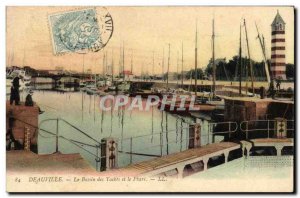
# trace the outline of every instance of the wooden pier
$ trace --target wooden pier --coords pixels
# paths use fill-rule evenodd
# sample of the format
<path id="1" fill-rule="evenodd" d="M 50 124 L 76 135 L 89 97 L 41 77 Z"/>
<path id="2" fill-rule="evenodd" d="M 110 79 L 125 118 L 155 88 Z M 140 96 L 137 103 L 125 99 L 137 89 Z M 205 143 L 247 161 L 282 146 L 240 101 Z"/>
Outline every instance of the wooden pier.
<path id="1" fill-rule="evenodd" d="M 290 146 L 294 146 L 294 139 L 292 138 L 262 138 L 260 139 L 252 139 L 248 141 L 241 141 L 243 149 L 243 152 L 246 148 L 247 152 L 247 156 L 251 155 L 250 154 L 250 150 L 254 147 L 275 147 L 277 154 L 277 156 L 281 156 L 281 152 L 284 147 Z"/>
<path id="2" fill-rule="evenodd" d="M 142 162 L 130 165 L 126 167 L 110 171 L 105 172 L 104 174 L 113 175 L 120 175 L 135 176 L 139 175 L 146 176 L 154 176 L 165 173 L 169 171 L 176 171 L 179 178 L 183 177 L 184 169 L 187 165 L 192 165 L 198 162 L 203 162 L 203 171 L 207 170 L 208 166 L 207 167 L 208 162 L 211 157 L 216 157 L 224 154 L 225 160 L 225 164 L 228 160 L 228 156 L 230 151 L 236 150 L 241 148 L 240 144 L 235 143 L 231 142 L 222 142 L 220 143 L 216 143 L 197 148 L 191 149 L 181 152 L 172 154 L 157 158 Z"/>
<path id="3" fill-rule="evenodd" d="M 77 175 L 93 175 L 97 174 L 93 167 L 89 165 L 87 161 L 78 153 L 68 154 L 63 154 L 59 152 L 51 154 L 36 154 L 30 151 L 18 150 L 6 151 L 6 159 L 7 175 L 9 176 L 27 174 L 29 173 L 33 175 L 33 174 L 50 175 L 48 174 L 56 175 L 54 174 L 66 175 L 70 174 Z"/>

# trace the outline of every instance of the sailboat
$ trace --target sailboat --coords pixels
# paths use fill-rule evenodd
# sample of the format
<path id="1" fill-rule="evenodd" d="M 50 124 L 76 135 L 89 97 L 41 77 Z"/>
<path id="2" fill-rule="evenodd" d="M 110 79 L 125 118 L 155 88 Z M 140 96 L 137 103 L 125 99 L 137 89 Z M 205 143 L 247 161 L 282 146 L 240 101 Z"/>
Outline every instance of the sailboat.
<path id="1" fill-rule="evenodd" d="M 123 80 L 118 82 L 117 81 L 116 88 L 117 86 L 117 91 L 125 92 L 129 91 L 130 87 L 130 83 L 129 82 L 125 80 L 125 65 L 124 61 L 125 63 L 124 48 L 124 44 L 123 42 L 122 62 L 122 70 Z"/>
<path id="2" fill-rule="evenodd" d="M 212 25 L 212 58 L 213 76 L 213 83 L 211 93 L 212 91 L 212 97 L 209 97 L 207 101 L 204 103 L 211 105 L 215 105 L 216 107 L 216 109 L 224 109 L 225 107 L 225 103 L 224 99 L 222 99 L 216 96 L 216 72 L 215 55 L 215 33 L 214 20 L 213 18 Z"/>
<path id="3" fill-rule="evenodd" d="M 88 95 L 91 95 L 98 94 L 98 90 L 96 85 L 95 82 L 96 81 L 89 83 L 85 86 L 85 90 Z"/>
<path id="4" fill-rule="evenodd" d="M 165 108 L 164 110 L 172 112 L 184 112 L 188 111 L 191 101 L 192 103 L 192 97 L 191 99 L 192 94 L 189 92 L 181 88 L 179 89 L 170 89 L 169 87 L 168 80 L 170 61 L 170 43 L 169 46 L 168 64 L 167 71 L 167 88 L 166 92 L 162 93 L 163 97 L 167 99 L 165 100 L 161 100 L 159 103 L 158 107 L 164 106 Z M 181 110 L 181 102 L 183 101 L 183 97 L 185 101 L 184 100 L 183 108 L 186 110 Z M 174 109 L 172 106 L 174 102 L 175 100 L 175 104 Z M 179 109 L 180 107 L 180 111 Z"/>
<path id="5" fill-rule="evenodd" d="M 111 81 L 110 86 L 109 84 L 107 90 L 110 91 L 116 91 L 117 88 L 116 87 L 114 84 L 114 69 L 112 68 L 114 68 L 113 53 L 112 51 L 112 55 L 111 70 Z"/>

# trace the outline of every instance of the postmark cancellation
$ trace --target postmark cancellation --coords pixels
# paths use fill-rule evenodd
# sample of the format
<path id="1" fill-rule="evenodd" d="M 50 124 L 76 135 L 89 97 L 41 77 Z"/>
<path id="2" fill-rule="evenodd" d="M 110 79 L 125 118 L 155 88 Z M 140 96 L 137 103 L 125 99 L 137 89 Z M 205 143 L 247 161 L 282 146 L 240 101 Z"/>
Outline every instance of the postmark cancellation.
<path id="1" fill-rule="evenodd" d="M 78 10 L 59 13 L 52 14 L 48 16 L 48 19 L 50 28 L 50 32 L 52 43 L 53 51 L 55 55 L 62 54 L 72 52 L 85 53 L 83 52 L 91 51 L 95 52 L 100 50 L 106 45 L 110 38 L 113 32 L 113 24 L 111 16 L 106 10 L 107 9 L 102 9 L 99 14 L 97 8 L 87 8 Z"/>

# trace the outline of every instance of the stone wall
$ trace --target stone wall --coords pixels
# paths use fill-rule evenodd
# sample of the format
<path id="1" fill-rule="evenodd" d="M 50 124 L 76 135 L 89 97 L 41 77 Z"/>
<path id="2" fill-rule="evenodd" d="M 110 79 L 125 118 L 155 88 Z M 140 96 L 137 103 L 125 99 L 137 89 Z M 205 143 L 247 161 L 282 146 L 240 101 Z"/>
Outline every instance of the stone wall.
<path id="1" fill-rule="evenodd" d="M 225 99 L 225 104 L 224 121 L 236 121 L 238 122 L 248 120 L 260 120 L 273 119 L 279 117 L 284 117 L 287 119 L 294 119 L 294 104 L 290 102 L 278 101 L 269 99 L 263 100 L 252 99 L 247 100 L 243 99 Z"/>
<path id="2" fill-rule="evenodd" d="M 10 105 L 8 100 L 6 106 L 6 131 L 7 135 L 11 131 L 14 139 L 21 145 L 23 145 L 24 141 L 24 136 L 25 128 L 26 126 L 29 130 L 30 134 L 30 139 L 31 145 L 37 145 L 38 129 L 38 121 L 39 109 L 37 105 L 31 106 L 25 106 L 24 103 L 20 103 L 22 104 L 17 106 L 15 105 Z"/>

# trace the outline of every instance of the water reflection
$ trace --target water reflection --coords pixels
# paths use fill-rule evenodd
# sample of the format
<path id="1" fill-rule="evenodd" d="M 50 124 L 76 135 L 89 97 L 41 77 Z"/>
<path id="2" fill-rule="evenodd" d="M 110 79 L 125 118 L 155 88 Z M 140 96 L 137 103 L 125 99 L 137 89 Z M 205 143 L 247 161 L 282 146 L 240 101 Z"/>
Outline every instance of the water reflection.
<path id="1" fill-rule="evenodd" d="M 84 92 L 77 91 L 73 89 L 68 88 L 57 91 L 51 90 L 46 85 L 46 89 L 40 89 L 36 87 L 33 95 L 33 99 L 45 112 L 39 116 L 39 122 L 51 118 L 63 118 L 88 134 L 100 142 L 102 138 L 113 137 L 118 139 L 119 146 L 119 150 L 124 151 L 131 151 L 130 142 L 129 138 L 144 135 L 144 137 L 132 139 L 132 151 L 134 152 L 156 156 L 161 156 L 187 149 L 188 142 L 186 137 L 188 137 L 188 130 L 189 124 L 195 121 L 187 116 L 180 116 L 161 111 L 155 106 L 148 111 L 140 111 L 136 109 L 129 111 L 124 107 L 114 110 L 113 108 L 109 111 L 102 111 L 99 107 L 101 97 L 88 95 Z M 81 150 L 65 141 L 60 139 L 59 142 L 59 151 L 63 153 L 76 153 L 80 152 L 83 157 L 89 161 L 91 165 L 95 166 L 95 158 L 86 152 Z M 86 143 L 95 144 L 80 134 L 71 127 L 61 123 L 59 127 L 60 128 L 59 135 Z M 127 155 L 129 154 L 119 153 L 119 157 L 118 162 L 120 167 L 127 165 L 131 162 L 137 162 L 152 158 L 148 156 Z M 39 137 L 39 153 L 53 153 L 55 149 L 55 139 Z M 53 130 L 54 123 L 46 122 L 41 127 L 49 131 Z M 111 100 L 108 100 L 106 105 L 110 106 L 113 104 Z M 90 152 L 95 152 L 92 148 L 88 148 Z M 143 106 L 145 107 L 146 100 L 143 100 Z M 202 142 L 205 138 L 201 138 Z"/>

